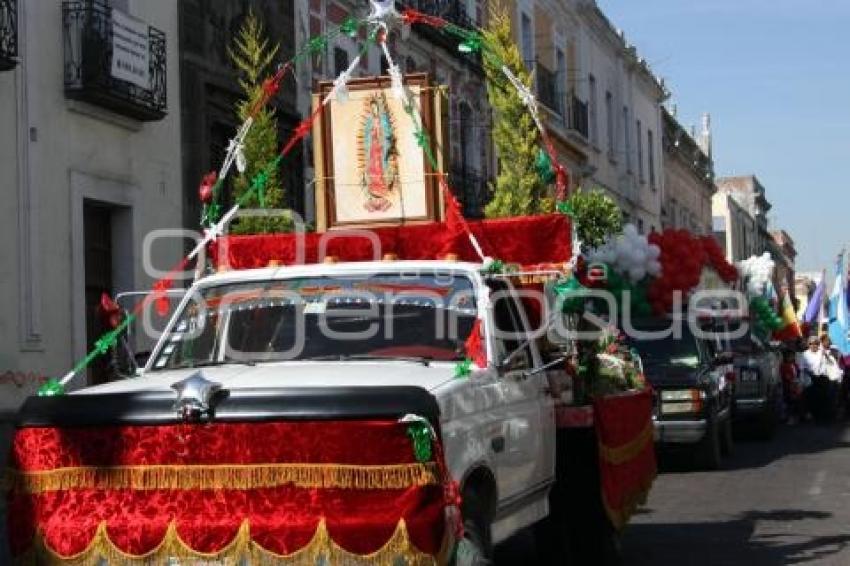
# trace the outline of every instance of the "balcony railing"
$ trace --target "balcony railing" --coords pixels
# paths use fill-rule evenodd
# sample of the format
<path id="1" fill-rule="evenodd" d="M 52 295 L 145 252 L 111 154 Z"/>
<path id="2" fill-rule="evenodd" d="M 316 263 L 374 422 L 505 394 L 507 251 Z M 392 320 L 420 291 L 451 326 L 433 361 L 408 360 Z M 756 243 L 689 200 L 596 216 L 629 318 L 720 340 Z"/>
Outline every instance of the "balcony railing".
<path id="1" fill-rule="evenodd" d="M 488 180 L 476 172 L 472 171 L 466 171 L 461 168 L 452 168 L 449 178 L 450 180 L 450 185 L 463 208 L 464 217 L 475 219 L 483 218 L 484 214 L 484 208 L 488 203 L 490 199 L 490 193 Z"/>
<path id="2" fill-rule="evenodd" d="M 466 29 L 476 29 L 478 25 L 475 19 L 471 17 L 462 3 L 457 0 L 397 0 L 396 3 L 399 10 L 410 8 L 431 16 L 439 17 L 454 25 Z M 431 42 L 455 53 L 458 58 L 472 64 L 476 69 L 480 69 L 480 55 L 476 53 L 463 53 L 457 50 L 461 42 L 455 37 L 437 30 L 430 26 L 417 24 L 412 28 Z"/>
<path id="3" fill-rule="evenodd" d="M 18 53 L 17 8 L 17 0 L 0 0 L 0 71 L 10 70 L 16 66 Z"/>
<path id="4" fill-rule="evenodd" d="M 587 139 L 589 135 L 589 119 L 588 104 L 578 99 L 575 93 L 571 93 L 568 98 L 570 111 L 569 112 L 568 129 L 579 133 L 583 138 Z"/>
<path id="5" fill-rule="evenodd" d="M 68 98 L 85 101 L 141 121 L 153 121 L 165 118 L 167 103 L 166 62 L 166 38 L 163 32 L 148 25 L 149 60 L 149 86 L 145 88 L 131 82 L 113 76 L 113 29 L 112 8 L 107 0 L 63 1 L 63 37 L 65 49 L 64 72 L 65 93 Z"/>
<path id="6" fill-rule="evenodd" d="M 555 113 L 559 115 L 563 115 L 563 97 L 559 88 L 558 81 L 558 73 L 551 70 L 539 62 L 536 62 L 534 67 L 537 85 L 538 100 Z"/>

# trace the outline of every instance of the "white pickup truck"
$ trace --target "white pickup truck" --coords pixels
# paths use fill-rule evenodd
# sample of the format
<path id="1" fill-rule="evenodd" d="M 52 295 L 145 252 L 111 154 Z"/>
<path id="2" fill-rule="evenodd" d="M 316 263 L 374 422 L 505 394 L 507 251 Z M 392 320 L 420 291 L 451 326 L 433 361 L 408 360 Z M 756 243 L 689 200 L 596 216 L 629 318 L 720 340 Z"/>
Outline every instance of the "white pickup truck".
<path id="1" fill-rule="evenodd" d="M 486 564 L 491 560 L 493 545 L 546 518 L 549 512 L 548 494 L 555 479 L 555 423 L 553 401 L 548 392 L 547 373 L 521 302 L 507 280 L 482 273 L 482 265 L 447 261 L 390 261 L 380 262 L 324 264 L 226 272 L 199 279 L 187 293 L 139 377 L 80 390 L 74 396 L 122 393 L 151 393 L 174 395 L 172 386 L 198 372 L 237 399 L 240 391 L 275 388 L 290 404 L 284 408 L 269 402 L 258 403 L 252 411 L 297 411 L 299 403 L 311 405 L 304 410 L 358 411 L 371 402 L 357 391 L 393 392 L 393 388 L 417 388 L 435 399 L 439 410 L 439 430 L 449 471 L 460 486 L 465 530 L 463 562 Z M 458 371 L 468 354 L 465 345 L 471 332 L 480 332 L 480 345 L 486 352 L 486 367 L 466 366 L 470 371 Z M 185 416 L 216 418 L 215 406 L 182 406 Z M 302 391 L 310 391 L 309 401 L 298 400 Z M 333 394 L 321 401 L 322 389 Z M 399 404 L 400 417 L 409 409 Z"/>

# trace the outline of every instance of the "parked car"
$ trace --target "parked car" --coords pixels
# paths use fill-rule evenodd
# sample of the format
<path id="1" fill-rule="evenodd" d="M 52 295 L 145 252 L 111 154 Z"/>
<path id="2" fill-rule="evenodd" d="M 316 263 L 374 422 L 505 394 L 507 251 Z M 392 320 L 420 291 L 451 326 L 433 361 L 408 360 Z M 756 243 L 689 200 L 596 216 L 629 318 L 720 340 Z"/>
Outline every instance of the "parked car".
<path id="1" fill-rule="evenodd" d="M 754 427 L 759 436 L 766 439 L 773 438 L 781 415 L 782 387 L 780 372 L 781 357 L 778 351 L 762 341 L 748 330 L 743 336 L 728 342 L 728 349 L 734 357 L 734 364 L 736 376 L 734 387 L 734 406 L 733 415 L 736 426 Z"/>
<path id="2" fill-rule="evenodd" d="M 732 428 L 732 357 L 716 348 L 713 341 L 697 336 L 686 321 L 677 322 L 671 319 L 654 318 L 634 322 L 632 326 L 643 333 L 656 333 L 657 337 L 629 336 L 629 342 L 640 352 L 646 378 L 655 390 L 655 440 L 660 446 L 682 448 L 692 451 L 696 464 L 707 469 L 720 468 L 723 454 L 728 454 L 733 449 Z M 677 324 L 680 330 L 670 331 Z M 703 330 L 710 330 L 707 325 L 703 325 Z"/>

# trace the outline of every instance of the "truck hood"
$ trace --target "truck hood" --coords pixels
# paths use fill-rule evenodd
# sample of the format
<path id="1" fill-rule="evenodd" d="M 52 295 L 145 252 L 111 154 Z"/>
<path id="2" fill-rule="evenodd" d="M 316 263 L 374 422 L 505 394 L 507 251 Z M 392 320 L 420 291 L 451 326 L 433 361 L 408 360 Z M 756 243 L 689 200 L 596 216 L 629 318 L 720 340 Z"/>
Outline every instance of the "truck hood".
<path id="1" fill-rule="evenodd" d="M 329 387 L 353 387 L 410 386 L 419 387 L 430 392 L 453 379 L 455 366 L 450 363 L 432 363 L 428 366 L 413 362 L 389 360 L 385 361 L 314 362 L 265 363 L 254 366 L 235 365 L 150 372 L 140 377 L 82 389 L 73 393 L 78 395 L 167 391 L 171 391 L 172 385 L 200 371 L 206 379 L 219 383 L 226 389 L 233 389 Z"/>

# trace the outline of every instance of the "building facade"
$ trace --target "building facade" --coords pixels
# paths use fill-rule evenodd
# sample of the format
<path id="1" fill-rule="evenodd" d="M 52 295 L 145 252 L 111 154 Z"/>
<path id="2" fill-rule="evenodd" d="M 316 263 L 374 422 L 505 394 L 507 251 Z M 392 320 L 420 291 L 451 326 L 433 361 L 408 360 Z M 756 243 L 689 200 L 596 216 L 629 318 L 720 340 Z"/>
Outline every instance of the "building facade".
<path id="1" fill-rule="evenodd" d="M 662 228 L 686 229 L 693 233 L 703 235 L 711 234 L 713 230 L 713 220 L 712 199 L 717 190 L 714 184 L 714 168 L 711 156 L 711 143 L 710 120 L 707 114 L 703 120 L 703 129 L 697 140 L 684 129 L 671 112 L 663 108 L 662 113 L 664 124 L 663 144 L 664 154 L 664 183 L 662 213 Z"/>
<path id="2" fill-rule="evenodd" d="M 200 224 L 201 207 L 196 189 L 204 174 L 219 167 L 241 121 L 237 114 L 237 104 L 244 96 L 237 82 L 237 73 L 227 54 L 250 10 L 261 23 L 270 45 L 278 48 L 275 60 L 281 62 L 291 59 L 295 49 L 295 10 L 292 2 L 274 2 L 267 0 L 249 0 L 238 2 L 226 0 L 179 0 L 181 115 L 183 163 L 182 172 L 185 191 L 183 196 L 184 226 L 196 230 Z M 288 207 L 302 213 L 304 209 L 304 155 L 301 147 L 297 147 L 280 166 L 280 177 Z M 269 104 L 277 117 L 280 139 L 289 134 L 300 121 L 295 80 L 289 74 L 282 83 L 279 93 Z M 229 184 L 224 187 L 226 196 Z"/>
<path id="3" fill-rule="evenodd" d="M 664 189 L 664 168 L 662 104 L 667 97 L 667 92 L 662 82 L 654 75 L 646 62 L 638 54 L 636 48 L 627 42 L 624 33 L 616 29 L 593 0 L 572 0 L 580 21 L 578 64 L 574 72 L 588 106 L 589 138 L 590 147 L 587 174 L 582 177 L 583 187 L 601 187 L 615 199 L 623 211 L 626 220 L 635 224 L 642 233 L 661 229 L 661 208 Z"/>
<path id="4" fill-rule="evenodd" d="M 777 230 L 770 233 L 773 246 L 773 250 L 772 254 L 776 264 L 776 268 L 774 282 L 776 289 L 781 292 L 787 290 L 793 299 L 796 298 L 796 288 L 795 283 L 796 279 L 795 268 L 795 264 L 797 253 L 794 240 L 785 230 Z"/>
<path id="5" fill-rule="evenodd" d="M 775 252 L 772 243 L 772 238 L 769 232 L 768 214 L 772 207 L 766 196 L 766 189 L 754 175 L 739 176 L 720 178 L 716 182 L 718 192 L 729 195 L 739 205 L 756 221 L 756 233 L 753 253 L 760 255 L 766 251 Z"/>
<path id="6" fill-rule="evenodd" d="M 457 42 L 424 26 L 416 25 L 402 33 L 393 30 L 387 41 L 396 64 L 406 73 L 428 72 L 435 84 L 448 86 L 448 147 L 443 148 L 446 168 L 450 175 L 451 184 L 469 217 L 480 217 L 488 200 L 488 182 L 496 172 L 495 157 L 491 141 L 492 119 L 486 92 L 483 68 L 476 55 L 460 53 Z M 317 81 L 331 80 L 345 70 L 359 53 L 361 42 L 342 35 L 328 45 L 322 56 L 301 61 L 297 68 L 298 81 L 297 102 L 298 112 L 303 116 L 310 115 L 313 87 Z M 368 11 L 367 3 L 353 0 L 295 0 L 295 37 L 297 45 L 303 45 L 311 38 L 325 33 L 332 27 L 341 25 L 349 15 L 364 16 Z M 486 0 L 406 0 L 398 3 L 400 7 L 408 6 L 428 14 L 441 17 L 454 24 L 466 28 L 482 27 L 487 13 Z M 354 76 L 373 76 L 386 74 L 388 64 L 379 47 L 373 45 L 363 56 L 359 70 Z M 309 141 L 305 143 L 305 212 L 308 219 L 315 219 L 314 200 L 312 145 Z"/>
<path id="7" fill-rule="evenodd" d="M 14 25 L 14 65 L 0 63 L 0 178 L 7 199 L 0 211 L 0 238 L 7 253 L 0 269 L 0 291 L 6 300 L 0 303 L 0 411 L 12 409 L 37 388 L 40 376 L 61 377 L 81 358 L 104 329 L 94 308 L 102 294 L 150 287 L 152 279 L 144 268 L 143 251 L 146 236 L 156 229 L 172 229 L 181 226 L 180 134 L 176 4 L 169 2 L 91 0 L 87 2 L 0 2 L 1 10 L 14 9 Z M 182 241 L 160 240 L 151 247 L 148 264 L 166 271 L 178 262 Z M 115 57 L 111 55 L 129 47 L 113 31 L 123 25 L 147 49 Z M 102 377 L 96 364 L 87 374 L 77 377 L 74 387 Z M 0 58 L 7 62 L 10 43 L 5 36 L 0 41 Z M 139 55 L 148 64 L 133 64 L 132 57 Z"/>
<path id="8" fill-rule="evenodd" d="M 725 252 L 727 261 L 734 263 L 742 261 L 762 252 L 763 248 L 759 244 L 759 230 L 757 222 L 744 207 L 739 204 L 729 193 L 719 191 L 712 197 L 713 233 L 721 247 Z"/>

